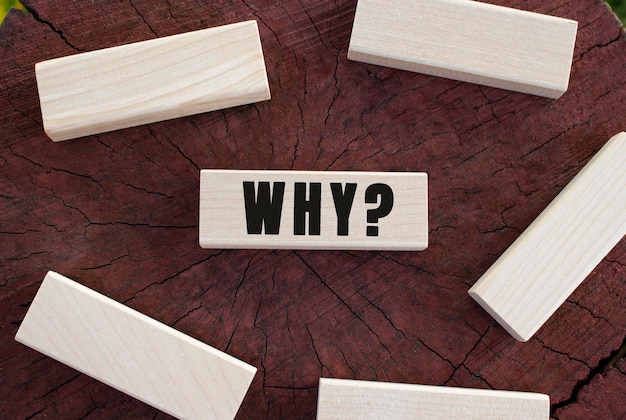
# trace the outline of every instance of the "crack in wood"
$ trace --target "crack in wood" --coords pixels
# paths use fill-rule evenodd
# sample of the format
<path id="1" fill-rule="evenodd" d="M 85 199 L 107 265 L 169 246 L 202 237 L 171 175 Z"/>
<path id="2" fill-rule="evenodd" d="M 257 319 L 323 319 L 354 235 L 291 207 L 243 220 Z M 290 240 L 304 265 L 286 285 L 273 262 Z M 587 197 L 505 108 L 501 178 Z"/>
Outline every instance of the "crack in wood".
<path id="1" fill-rule="evenodd" d="M 129 0 L 130 5 L 135 11 L 145 25 L 155 37 L 159 37 L 159 36 L 155 30 L 149 22 L 139 10 L 135 4 L 134 5 L 133 0 Z"/>
<path id="2" fill-rule="evenodd" d="M 388 354 L 391 359 L 393 359 L 393 355 L 388 347 L 382 340 L 380 337 L 364 319 L 333 289 L 332 289 L 320 274 L 297 252 L 293 250 L 293 253 L 297 256 L 332 294 L 343 306 L 355 316 L 355 318 L 361 322 L 377 339 L 380 344 L 385 350 Z"/>
<path id="3" fill-rule="evenodd" d="M 121 302 L 125 304 L 135 299 L 138 295 L 150 288 L 161 285 L 165 283 L 198 266 L 214 258 L 218 257 L 224 253 L 224 249 L 218 252 L 210 255 L 202 259 L 191 264 L 171 275 L 159 281 L 153 282 L 138 290 L 134 292 L 132 296 Z"/>
<path id="4" fill-rule="evenodd" d="M 558 411 L 578 401 L 579 396 L 583 389 L 590 385 L 594 378 L 605 373 L 607 369 L 614 365 L 619 359 L 616 360 L 616 355 L 626 355 L 626 337 L 625 335 L 622 344 L 620 347 L 610 352 L 610 354 L 604 358 L 600 360 L 598 364 L 590 370 L 586 377 L 576 383 L 572 389 L 570 395 L 567 399 L 551 404 L 550 415 L 554 418 L 558 420 Z"/>

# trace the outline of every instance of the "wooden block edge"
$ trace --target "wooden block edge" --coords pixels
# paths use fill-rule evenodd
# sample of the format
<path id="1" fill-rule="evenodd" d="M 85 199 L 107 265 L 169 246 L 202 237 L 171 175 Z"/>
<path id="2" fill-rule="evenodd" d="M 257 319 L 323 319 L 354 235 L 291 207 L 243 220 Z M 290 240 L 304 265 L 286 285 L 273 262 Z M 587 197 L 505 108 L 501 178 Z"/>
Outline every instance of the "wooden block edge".
<path id="1" fill-rule="evenodd" d="M 54 142 L 60 142 L 124 129 L 133 127 L 195 115 L 264 101 L 271 100 L 271 93 L 263 49 L 257 20 L 249 18 L 249 20 L 220 25 L 183 33 L 143 40 L 95 50 L 49 59 L 36 63 L 34 67 L 42 119 L 43 132 Z M 44 117 L 44 108 L 40 92 L 38 74 L 48 66 L 79 55 L 86 55 L 97 56 L 103 52 L 113 50 L 122 51 L 130 47 L 135 47 L 139 45 L 144 45 L 168 38 L 183 37 L 189 33 L 205 31 L 232 26 L 254 26 L 256 33 L 256 40 L 260 51 L 264 78 L 262 85 L 252 96 L 253 100 L 239 100 L 225 106 L 208 107 L 200 112 L 185 113 L 178 115 L 161 116 L 156 114 L 151 117 L 144 116 L 141 122 L 136 123 L 137 117 L 117 124 L 115 128 L 100 129 L 94 124 L 88 126 L 74 127 L 50 127 L 50 122 Z M 168 114 L 174 114 L 174 110 L 170 110 Z"/>
<path id="2" fill-rule="evenodd" d="M 380 390 L 413 391 L 420 391 L 441 394 L 455 394 L 468 397 L 490 396 L 523 399 L 537 403 L 543 404 L 546 414 L 546 418 L 549 418 L 550 404 L 550 395 L 536 392 L 501 390 L 472 388 L 414 384 L 388 382 L 364 380 L 346 379 L 328 378 L 320 377 L 318 388 L 317 413 L 321 411 L 323 401 L 322 396 L 327 392 L 332 392 L 333 389 L 351 387 L 355 389 Z"/>
<path id="3" fill-rule="evenodd" d="M 105 305 L 124 311 L 127 315 L 146 323 L 170 334 L 190 345 L 201 348 L 214 356 L 237 366 L 246 374 L 245 380 L 247 385 L 247 392 L 257 372 L 257 368 L 241 360 L 236 358 L 182 332 L 142 313 L 118 302 L 104 295 L 54 271 L 48 271 L 37 292 L 49 278 L 86 295 Z M 103 378 L 86 371 L 76 364 L 66 361 L 57 359 L 52 353 L 29 340 L 20 326 L 14 339 L 18 342 L 50 358 L 97 380 L 123 393 L 141 401 L 173 416 L 178 414 L 170 412 L 168 407 L 161 406 L 157 403 L 145 401 L 142 397 L 126 390 L 121 389 L 118 385 Z M 22 322 L 23 325 L 28 315 L 28 311 Z M 35 303 L 36 295 L 31 304 Z"/>
<path id="4" fill-rule="evenodd" d="M 562 84 L 554 84 L 546 83 L 541 85 L 537 84 L 530 84 L 500 77 L 496 74 L 486 75 L 482 75 L 459 69 L 459 70 L 434 66 L 423 63 L 390 58 L 381 58 L 376 55 L 350 47 L 349 46 L 348 55 L 349 60 L 398 69 L 452 80 L 521 93 L 545 97 L 551 99 L 557 99 L 567 92 L 569 85 L 569 78 Z"/>
<path id="5" fill-rule="evenodd" d="M 542 83 L 532 84 L 501 77 L 496 73 L 483 75 L 468 71 L 460 67 L 455 68 L 438 66 L 421 61 L 408 61 L 401 58 L 386 57 L 374 54 L 355 46 L 352 34 L 349 42 L 347 56 L 349 60 L 388 67 L 413 72 L 491 87 L 555 99 L 559 98 L 568 90 L 573 62 L 573 57 L 578 30 L 578 22 L 571 19 L 525 10 L 477 1 L 457 0 L 449 0 L 461 6 L 469 7 L 478 10 L 495 10 L 533 18 L 546 22 L 573 25 L 573 34 L 570 47 L 570 57 L 568 65 L 568 77 L 560 83 Z M 358 13 L 359 6 L 357 2 L 357 9 L 355 15 L 355 23 Z"/>
<path id="6" fill-rule="evenodd" d="M 222 242 L 218 239 L 207 239 L 202 234 L 203 219 L 201 208 L 198 214 L 198 245 L 204 249 L 258 249 L 271 250 L 288 249 L 324 251 L 345 250 L 370 251 L 386 250 L 403 252 L 418 251 L 423 251 L 428 248 L 430 239 L 429 222 L 429 177 L 427 172 L 394 172 L 360 171 L 325 171 L 303 170 L 296 171 L 286 170 L 247 170 L 225 169 L 201 169 L 199 176 L 199 206 L 205 200 L 202 186 L 203 180 L 212 173 L 227 174 L 231 172 L 242 172 L 268 174 L 275 173 L 279 175 L 289 175 L 290 173 L 307 174 L 314 176 L 321 174 L 330 174 L 340 176 L 344 175 L 353 176 L 357 174 L 370 175 L 419 177 L 425 183 L 424 200 L 425 221 L 424 225 L 423 240 L 417 241 L 405 246 L 398 246 L 390 241 L 384 247 L 363 245 L 362 241 L 343 242 L 336 246 L 329 246 L 309 245 L 310 241 L 303 240 L 301 244 L 270 245 L 262 244 L 252 245 L 245 241 L 237 243 L 231 241 Z"/>
<path id="7" fill-rule="evenodd" d="M 603 154 L 608 153 L 614 143 L 622 142 L 626 142 L 626 132 L 619 132 L 610 138 L 603 146 L 563 189 L 542 211 L 524 231 L 500 256 L 485 272 L 468 291 L 468 294 L 512 336 L 517 340 L 521 342 L 526 342 L 531 339 L 554 314 L 567 299 L 582 282 L 589 275 L 593 268 L 587 273 L 583 279 L 571 292 L 560 298 L 558 304 L 554 305 L 554 309 L 545 318 L 541 323 L 523 332 L 519 331 L 499 314 L 494 307 L 481 296 L 481 288 L 489 286 L 484 281 L 484 277 L 492 267 L 502 264 L 502 258 L 511 251 L 509 249 L 515 250 L 515 244 L 534 223 L 542 220 L 544 212 L 548 211 L 559 203 L 561 197 L 568 192 L 570 186 L 590 168 L 595 158 L 599 157 Z"/>
<path id="8" fill-rule="evenodd" d="M 495 309 L 486 301 L 482 298 L 477 290 L 472 286 L 468 292 L 469 295 L 490 315 L 513 337 L 518 341 L 523 342 L 527 342 L 536 332 L 540 327 L 537 328 L 533 331 L 523 335 L 519 333 L 516 329 L 497 313 Z"/>

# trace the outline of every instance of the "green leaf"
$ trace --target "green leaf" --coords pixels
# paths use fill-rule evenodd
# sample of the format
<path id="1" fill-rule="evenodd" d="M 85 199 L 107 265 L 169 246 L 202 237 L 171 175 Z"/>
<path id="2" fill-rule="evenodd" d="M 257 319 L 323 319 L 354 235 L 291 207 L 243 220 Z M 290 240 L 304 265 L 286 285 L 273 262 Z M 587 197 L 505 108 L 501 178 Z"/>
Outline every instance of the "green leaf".
<path id="1" fill-rule="evenodd" d="M 0 0 L 0 24 L 1 24 L 5 17 L 7 15 L 11 8 L 15 8 L 21 10 L 25 12 L 27 11 L 23 5 L 17 0 Z"/>

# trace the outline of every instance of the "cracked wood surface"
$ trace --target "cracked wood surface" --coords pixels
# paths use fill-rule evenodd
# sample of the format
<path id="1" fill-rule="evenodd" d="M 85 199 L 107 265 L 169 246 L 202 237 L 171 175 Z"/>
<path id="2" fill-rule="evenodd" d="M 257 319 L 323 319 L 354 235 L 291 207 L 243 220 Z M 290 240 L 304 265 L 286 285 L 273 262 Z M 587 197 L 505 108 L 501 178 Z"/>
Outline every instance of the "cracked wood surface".
<path id="1" fill-rule="evenodd" d="M 626 241 L 622 240 L 529 342 L 517 343 L 467 295 L 467 291 L 610 137 L 626 128 L 626 38 L 616 17 L 601 1 L 490 1 L 497 4 L 577 20 L 579 25 L 569 90 L 558 101 L 354 62 L 345 59 L 356 1 L 229 1 L 209 3 L 181 1 L 59 2 L 24 0 L 32 15 L 13 11 L 0 28 L 0 221 L 0 339 L 0 413 L 6 418 L 168 417 L 152 408 L 12 340 L 47 269 L 56 271 L 259 368 L 238 418 L 314 418 L 319 376 L 549 393 L 554 418 L 618 418 L 626 416 L 623 400 L 626 372 L 624 361 L 611 365 L 626 336 Z M 258 20 L 273 100 L 129 129 L 56 144 L 43 133 L 33 65 L 42 60 L 249 19 Z M 199 168 L 395 171 L 423 171 L 429 174 L 430 247 L 422 252 L 203 250 L 197 245 Z"/>

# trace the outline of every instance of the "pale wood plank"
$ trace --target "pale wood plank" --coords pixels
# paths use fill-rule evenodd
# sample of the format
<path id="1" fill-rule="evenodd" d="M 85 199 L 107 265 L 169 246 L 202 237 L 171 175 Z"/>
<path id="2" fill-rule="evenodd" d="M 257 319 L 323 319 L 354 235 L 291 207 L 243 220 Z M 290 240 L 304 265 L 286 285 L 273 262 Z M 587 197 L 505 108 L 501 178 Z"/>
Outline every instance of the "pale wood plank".
<path id="1" fill-rule="evenodd" d="M 277 171 L 202 170 L 200 186 L 200 214 L 199 227 L 200 245 L 205 248 L 268 248 L 315 249 L 422 250 L 428 246 L 428 182 L 426 173 L 416 173 Z M 277 234 L 268 233 L 267 222 L 259 233 L 249 233 L 243 182 L 253 182 L 255 200 L 262 182 L 269 183 L 271 193 L 276 183 L 284 183 L 284 187 L 279 229 Z M 306 199 L 310 199 L 311 183 L 320 183 L 319 217 L 307 212 L 304 234 L 296 234 L 295 221 L 295 188 L 295 183 L 306 183 Z M 381 183 L 389 186 L 393 195 L 393 206 L 389 214 L 379 219 L 377 224 L 367 222 L 367 211 L 381 206 L 380 199 L 373 203 L 365 203 L 366 190 L 372 185 Z M 338 220 L 331 184 L 340 184 L 341 192 L 348 196 L 347 183 L 356 184 L 349 214 L 347 235 L 339 235 Z M 309 225 L 311 219 L 320 221 L 319 234 L 313 234 Z M 378 226 L 378 236 L 368 236 L 368 226 Z"/>
<path id="2" fill-rule="evenodd" d="M 54 142 L 189 115 L 271 99 L 258 28 L 256 21 L 252 20 L 54 59 L 38 63 L 35 68 L 45 132 Z"/>
<path id="3" fill-rule="evenodd" d="M 54 272 L 48 272 L 17 333 L 16 340 L 178 418 L 219 419 L 234 418 L 256 372 L 256 368 L 203 343 Z"/>
<path id="4" fill-rule="evenodd" d="M 535 393 L 420 385 L 321 378 L 319 386 L 317 420 L 333 419 L 354 420 L 377 419 L 470 419 L 482 420 L 489 419 L 548 419 L 550 406 L 549 395 Z"/>
<path id="5" fill-rule="evenodd" d="M 359 0 L 357 7 L 348 53 L 349 59 L 463 81 L 554 98 L 561 96 L 567 89 L 577 28 L 576 21 L 467 0 Z"/>
<path id="6" fill-rule="evenodd" d="M 626 233 L 626 133 L 619 133 L 608 141 L 604 146 L 479 280 L 469 289 L 469 294 L 501 324 L 516 340 L 527 341 L 538 330 Z"/>

